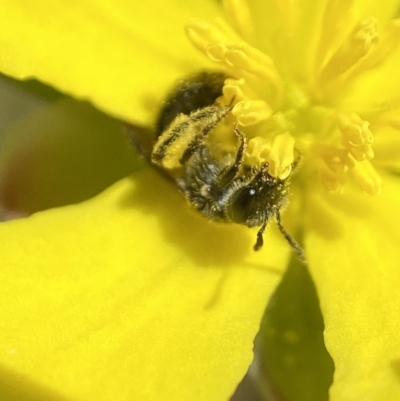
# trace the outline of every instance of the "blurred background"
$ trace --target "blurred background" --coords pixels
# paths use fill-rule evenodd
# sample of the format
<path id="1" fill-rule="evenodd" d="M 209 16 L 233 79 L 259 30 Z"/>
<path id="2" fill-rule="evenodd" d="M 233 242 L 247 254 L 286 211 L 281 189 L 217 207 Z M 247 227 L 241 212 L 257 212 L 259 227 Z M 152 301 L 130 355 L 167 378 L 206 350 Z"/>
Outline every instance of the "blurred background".
<path id="1" fill-rule="evenodd" d="M 2 220 L 25 216 L 37 211 L 79 202 L 94 196 L 119 179 L 129 174 L 140 165 L 140 160 L 122 131 L 122 123 L 95 109 L 89 102 L 77 101 L 35 81 L 20 82 L 0 75 L 0 203 Z"/>

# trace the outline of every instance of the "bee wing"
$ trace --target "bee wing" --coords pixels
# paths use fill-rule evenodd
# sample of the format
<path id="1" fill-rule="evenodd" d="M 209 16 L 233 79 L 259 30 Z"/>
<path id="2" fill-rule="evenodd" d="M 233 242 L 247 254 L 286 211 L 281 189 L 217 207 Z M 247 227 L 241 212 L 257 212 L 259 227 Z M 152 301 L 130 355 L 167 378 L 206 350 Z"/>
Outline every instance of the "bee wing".
<path id="1" fill-rule="evenodd" d="M 156 136 L 154 130 L 150 128 L 132 124 L 124 123 L 124 133 L 135 148 L 140 156 L 144 157 L 148 163 L 158 174 L 171 183 L 180 191 L 182 191 L 181 187 L 178 184 L 176 177 L 172 176 L 168 171 L 161 167 L 151 162 L 151 156 L 155 142 L 156 142 Z"/>
<path id="2" fill-rule="evenodd" d="M 123 128 L 125 134 L 140 155 L 144 157 L 151 164 L 151 155 L 152 151 L 155 141 L 155 136 L 154 131 L 150 128 L 132 124 L 124 123 Z"/>

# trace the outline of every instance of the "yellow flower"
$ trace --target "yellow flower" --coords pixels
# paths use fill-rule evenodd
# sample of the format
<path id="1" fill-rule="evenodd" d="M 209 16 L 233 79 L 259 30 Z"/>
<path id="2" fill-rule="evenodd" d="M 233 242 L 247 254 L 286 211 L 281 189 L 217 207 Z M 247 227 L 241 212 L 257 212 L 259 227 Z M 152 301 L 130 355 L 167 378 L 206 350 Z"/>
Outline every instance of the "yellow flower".
<path id="1" fill-rule="evenodd" d="M 326 327 L 326 345 L 335 362 L 335 380 L 331 390 L 331 399 L 399 399 L 400 391 L 396 368 L 400 354 L 400 344 L 393 336 L 400 327 L 398 314 L 400 300 L 395 290 L 399 285 L 396 208 L 400 188 L 398 179 L 390 175 L 390 169 L 396 169 L 400 148 L 398 115 L 400 98 L 397 89 L 400 55 L 400 19 L 394 18 L 399 3 L 393 2 L 373 6 L 354 1 L 287 2 L 250 1 L 248 10 L 244 1 L 224 1 L 236 31 L 220 19 L 192 19 L 187 26 L 187 35 L 194 45 L 211 60 L 227 70 L 232 79 L 226 81 L 220 103 L 233 106 L 232 114 L 255 144 L 251 156 L 270 163 L 270 174 L 283 178 L 287 177 L 294 159 L 294 148 L 302 154 L 302 167 L 294 184 L 296 191 L 290 220 L 304 223 L 304 242 L 311 272 L 317 286 Z M 272 145 L 261 142 L 265 138 L 272 140 Z M 383 194 L 378 198 L 366 197 L 380 194 L 383 186 Z"/>
<path id="2" fill-rule="evenodd" d="M 271 149 L 260 139 L 252 157 L 266 157 L 278 177 L 288 176 L 295 148 L 302 154 L 302 165 L 293 177 L 293 200 L 285 214 L 287 222 L 302 226 L 304 248 L 321 303 L 325 324 L 325 343 L 335 363 L 335 377 L 330 393 L 332 400 L 376 399 L 397 400 L 400 394 L 399 377 L 400 345 L 398 341 L 400 303 L 396 212 L 400 190 L 398 178 L 390 173 L 399 168 L 399 56 L 399 21 L 394 18 L 399 3 L 391 0 L 381 4 L 349 0 L 289 1 L 228 1 L 224 4 L 236 32 L 220 18 L 224 13 L 215 2 L 205 0 L 186 5 L 170 0 L 166 7 L 153 0 L 144 5 L 120 2 L 112 5 L 91 1 L 70 4 L 66 10 L 62 2 L 17 6 L 12 2 L 3 2 L 0 11 L 4 20 L 0 28 L 0 69 L 17 78 L 36 77 L 78 97 L 89 98 L 101 108 L 137 123 L 148 124 L 154 117 L 158 102 L 175 78 L 218 64 L 232 75 L 224 87 L 222 102 L 234 102 L 233 114 L 249 136 L 272 140 Z M 265 302 L 278 280 L 267 269 L 268 265 L 282 272 L 291 251 L 273 227 L 269 232 L 264 251 L 251 254 L 252 235 L 240 227 L 212 227 L 183 206 L 177 194 L 170 192 L 152 172 L 139 172 L 87 203 L 38 214 L 28 219 L 9 223 L 1 228 L 3 293 L 1 303 L 3 328 L 0 334 L 1 364 L 12 384 L 25 378 L 22 393 L 31 391 L 52 398 L 52 391 L 74 399 L 227 399 L 251 359 L 251 345 Z M 191 42 L 208 57 L 203 59 L 188 46 L 181 31 L 185 25 Z"/>

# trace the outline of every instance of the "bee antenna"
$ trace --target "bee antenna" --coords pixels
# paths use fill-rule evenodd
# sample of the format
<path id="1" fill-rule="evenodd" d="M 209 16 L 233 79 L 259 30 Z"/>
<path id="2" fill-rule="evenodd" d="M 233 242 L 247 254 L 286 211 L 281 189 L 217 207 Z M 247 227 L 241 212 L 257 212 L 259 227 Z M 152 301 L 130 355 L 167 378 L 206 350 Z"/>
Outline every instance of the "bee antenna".
<path id="1" fill-rule="evenodd" d="M 276 222 L 279 229 L 281 233 L 292 248 L 303 263 L 306 264 L 306 257 L 304 252 L 300 245 L 296 242 L 294 238 L 289 235 L 282 225 L 280 215 L 278 211 L 276 214 Z"/>

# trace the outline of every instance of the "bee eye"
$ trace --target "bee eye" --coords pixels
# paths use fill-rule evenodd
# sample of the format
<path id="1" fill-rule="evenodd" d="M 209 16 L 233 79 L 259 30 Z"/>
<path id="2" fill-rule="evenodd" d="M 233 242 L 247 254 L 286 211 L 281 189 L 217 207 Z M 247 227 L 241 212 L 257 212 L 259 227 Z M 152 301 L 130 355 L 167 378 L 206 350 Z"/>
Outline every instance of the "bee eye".
<path id="1" fill-rule="evenodd" d="M 256 199 L 257 190 L 253 187 L 247 187 L 240 191 L 233 201 L 231 205 L 231 219 L 235 222 L 241 224 L 245 224 L 247 220 L 253 209 L 254 204 Z"/>

